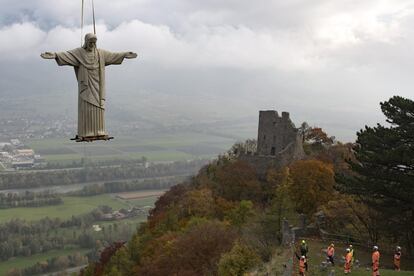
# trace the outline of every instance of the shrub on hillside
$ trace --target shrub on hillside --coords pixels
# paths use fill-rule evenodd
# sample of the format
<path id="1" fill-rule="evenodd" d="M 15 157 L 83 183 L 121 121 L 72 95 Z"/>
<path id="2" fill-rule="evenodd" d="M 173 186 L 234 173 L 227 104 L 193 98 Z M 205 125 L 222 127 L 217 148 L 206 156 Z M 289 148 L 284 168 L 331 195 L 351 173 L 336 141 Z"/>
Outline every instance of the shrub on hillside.
<path id="1" fill-rule="evenodd" d="M 217 274 L 217 265 L 222 254 L 230 250 L 237 236 L 236 232 L 232 230 L 225 223 L 217 221 L 206 221 L 206 222 L 190 226 L 187 230 L 182 233 L 177 235 L 169 234 L 162 236 L 155 241 L 151 241 L 152 246 L 146 248 L 147 255 L 141 257 L 141 262 L 137 267 L 136 273 L 139 275 L 199 275 L 213 275 Z"/>
<path id="2" fill-rule="evenodd" d="M 221 276 L 234 276 L 243 275 L 251 269 L 258 265 L 260 263 L 260 259 L 258 255 L 253 250 L 243 243 L 238 241 L 233 247 L 230 252 L 223 254 L 220 260 L 218 267 L 218 274 Z"/>

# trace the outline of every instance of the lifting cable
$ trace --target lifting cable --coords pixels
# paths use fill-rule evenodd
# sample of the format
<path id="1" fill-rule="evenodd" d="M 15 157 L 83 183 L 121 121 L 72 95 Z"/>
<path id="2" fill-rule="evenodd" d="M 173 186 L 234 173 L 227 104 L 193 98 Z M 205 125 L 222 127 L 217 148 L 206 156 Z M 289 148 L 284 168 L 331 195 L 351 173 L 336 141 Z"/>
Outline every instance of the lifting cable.
<path id="1" fill-rule="evenodd" d="M 94 0 L 91 0 L 92 6 L 93 21 L 94 34 L 96 35 L 96 31 L 95 20 L 95 13 L 94 4 Z"/>
<path id="2" fill-rule="evenodd" d="M 81 46 L 82 48 L 83 38 L 83 34 L 84 16 L 84 0 L 82 0 L 81 3 L 81 20 L 80 24 L 81 30 Z M 96 36 L 96 30 L 95 13 L 94 4 L 94 0 L 91 0 L 92 9 L 93 23 L 93 27 L 94 33 Z"/>
<path id="3" fill-rule="evenodd" d="M 84 11 L 84 0 L 82 0 L 81 3 L 82 3 L 81 6 L 81 46 L 82 48 L 83 36 L 83 27 Z"/>

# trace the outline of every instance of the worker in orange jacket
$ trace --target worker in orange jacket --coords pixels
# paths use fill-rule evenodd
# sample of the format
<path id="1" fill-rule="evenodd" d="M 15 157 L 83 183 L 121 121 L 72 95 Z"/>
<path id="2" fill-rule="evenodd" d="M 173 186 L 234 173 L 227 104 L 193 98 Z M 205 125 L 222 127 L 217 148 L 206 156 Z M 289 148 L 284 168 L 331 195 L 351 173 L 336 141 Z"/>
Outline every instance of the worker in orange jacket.
<path id="1" fill-rule="evenodd" d="M 333 243 L 329 245 L 326 252 L 327 256 L 327 261 L 332 263 L 333 266 L 334 264 L 334 256 L 335 252 L 334 245 Z"/>
<path id="2" fill-rule="evenodd" d="M 345 260 L 344 269 L 344 273 L 346 274 L 351 273 L 351 266 L 352 258 L 352 254 L 349 247 L 348 249 L 347 247 L 346 251 Z"/>
<path id="3" fill-rule="evenodd" d="M 394 267 L 395 271 L 400 271 L 401 253 L 401 248 L 402 247 L 398 246 L 397 245 L 396 250 L 394 254 Z"/>
<path id="4" fill-rule="evenodd" d="M 379 252 L 378 246 L 374 246 L 373 248 L 372 259 L 372 276 L 378 276 L 380 275 L 379 268 L 380 253 Z"/>
<path id="5" fill-rule="evenodd" d="M 301 276 L 305 276 L 305 274 L 307 270 L 307 261 L 306 256 L 302 255 L 303 256 L 299 256 L 295 251 L 295 254 L 296 256 L 299 261 L 299 275 Z"/>
<path id="6" fill-rule="evenodd" d="M 305 256 L 301 256 L 299 260 L 299 275 L 301 276 L 305 276 L 305 273 L 307 269 L 306 258 Z"/>

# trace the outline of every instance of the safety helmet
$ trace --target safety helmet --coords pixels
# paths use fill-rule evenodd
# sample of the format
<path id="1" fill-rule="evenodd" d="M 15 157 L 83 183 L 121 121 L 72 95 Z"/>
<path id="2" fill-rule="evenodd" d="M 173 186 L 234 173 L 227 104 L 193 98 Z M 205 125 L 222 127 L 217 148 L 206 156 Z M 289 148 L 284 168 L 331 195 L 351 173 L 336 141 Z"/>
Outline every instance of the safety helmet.
<path id="1" fill-rule="evenodd" d="M 302 244 L 305 244 L 306 243 L 305 240 L 302 240 Z"/>
<path id="2" fill-rule="evenodd" d="M 349 252 L 350 252 L 350 248 L 347 248 L 346 251 Z"/>
<path id="3" fill-rule="evenodd" d="M 349 248 L 352 248 L 353 247 L 351 243 L 349 246 Z"/>
<path id="4" fill-rule="evenodd" d="M 378 246 L 374 245 L 376 246 L 373 246 L 373 250 L 375 251 L 378 250 Z"/>
<path id="5" fill-rule="evenodd" d="M 305 259 L 305 258 L 304 254 L 302 257 L 301 255 L 301 259 Z"/>
<path id="6" fill-rule="evenodd" d="M 333 247 L 334 247 L 334 244 L 332 242 L 330 246 Z"/>
<path id="7" fill-rule="evenodd" d="M 401 247 L 399 246 L 396 247 L 397 251 L 401 251 Z"/>

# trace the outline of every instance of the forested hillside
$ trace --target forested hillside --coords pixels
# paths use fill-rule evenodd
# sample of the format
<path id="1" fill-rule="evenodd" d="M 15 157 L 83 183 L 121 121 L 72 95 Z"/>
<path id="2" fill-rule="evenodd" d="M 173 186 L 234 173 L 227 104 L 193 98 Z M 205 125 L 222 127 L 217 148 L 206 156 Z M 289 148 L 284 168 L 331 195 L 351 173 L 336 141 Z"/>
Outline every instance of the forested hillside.
<path id="1" fill-rule="evenodd" d="M 413 253 L 413 192 L 412 185 L 414 178 L 414 104 L 411 100 L 395 97 L 380 105 L 392 126 L 368 127 L 358 133 L 357 144 L 342 144 L 329 137 L 322 129 L 304 127 L 304 147 L 307 154 L 306 158 L 282 168 L 269 168 L 265 179 L 259 178 L 254 169 L 247 163 L 240 161 L 234 151 L 230 151 L 205 167 L 191 180 L 173 187 L 157 201 L 146 222 L 141 225 L 134 236 L 126 245 L 120 244 L 106 249 L 97 262 L 92 263 L 83 271 L 82 275 L 240 275 L 248 271 L 253 271 L 271 259 L 274 251 L 281 243 L 281 222 L 284 217 L 294 221 L 299 213 L 304 213 L 309 221 L 313 221 L 315 212 L 324 212 L 326 219 L 326 230 L 332 233 L 350 235 L 376 243 L 391 245 L 401 244 L 406 254 Z M 405 218 L 396 216 L 403 213 Z"/>
<path id="2" fill-rule="evenodd" d="M 138 231 L 126 246 L 122 246 L 115 252 L 107 251 L 98 263 L 92 264 L 84 271 L 82 275 L 171 275 L 175 273 L 182 275 L 204 275 L 209 274 L 234 275 L 254 268 L 270 259 L 274 250 L 281 242 L 280 224 L 282 219 L 287 216 L 295 218 L 297 213 L 304 211 L 310 214 L 329 201 L 331 196 L 335 196 L 334 185 L 334 168 L 344 166 L 344 160 L 336 156 L 348 150 L 348 146 L 339 144 L 331 147 L 318 157 L 327 161 L 322 161 L 310 156 L 309 159 L 296 162 L 289 167 L 268 170 L 267 179 L 259 179 L 254 169 L 248 164 L 239 160 L 232 154 L 220 156 L 216 161 L 206 166 L 190 181 L 174 186 L 156 202 L 155 208 L 151 211 L 147 222 L 142 224 Z M 302 189 L 306 180 L 310 183 L 303 198 L 298 197 L 298 190 Z M 306 206 L 310 199 L 312 203 L 309 210 Z M 108 253 L 114 253 L 112 257 L 108 258 Z"/>

